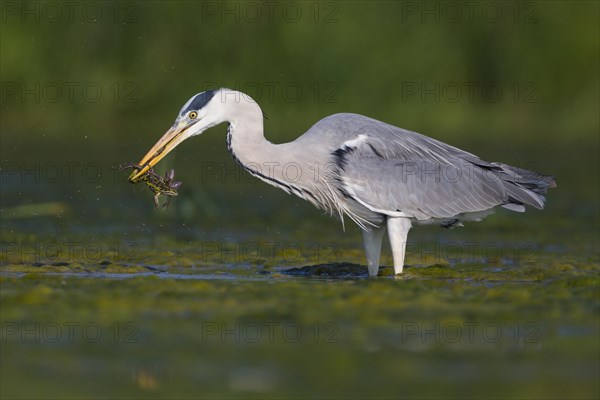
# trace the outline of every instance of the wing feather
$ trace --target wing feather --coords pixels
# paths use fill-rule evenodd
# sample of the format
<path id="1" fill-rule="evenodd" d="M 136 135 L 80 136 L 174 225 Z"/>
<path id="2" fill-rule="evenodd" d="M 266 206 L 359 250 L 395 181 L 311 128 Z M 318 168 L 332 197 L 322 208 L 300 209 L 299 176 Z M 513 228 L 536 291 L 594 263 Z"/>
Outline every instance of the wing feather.
<path id="1" fill-rule="evenodd" d="M 344 190 L 370 210 L 389 215 L 404 215 L 423 220 L 434 218 L 451 218 L 460 214 L 485 211 L 499 205 L 506 205 L 509 209 L 520 211 L 524 204 L 542 208 L 544 199 L 540 193 L 555 184 L 553 178 L 504 164 L 487 162 L 472 154 L 423 135 L 380 122 L 363 116 L 352 114 L 344 114 L 343 125 L 354 132 L 344 132 L 346 140 L 332 154 L 339 168 L 336 172 Z"/>

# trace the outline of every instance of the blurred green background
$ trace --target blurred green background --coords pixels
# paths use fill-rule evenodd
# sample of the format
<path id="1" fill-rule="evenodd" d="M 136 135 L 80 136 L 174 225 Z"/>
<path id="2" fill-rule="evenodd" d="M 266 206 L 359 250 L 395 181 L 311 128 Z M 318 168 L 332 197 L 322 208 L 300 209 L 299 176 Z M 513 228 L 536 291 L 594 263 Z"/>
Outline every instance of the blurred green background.
<path id="1" fill-rule="evenodd" d="M 2 397 L 180 397 L 319 397 L 598 398 L 598 367 L 599 135 L 600 5 L 592 1 L 471 2 L 375 1 L 222 2 L 218 1 L 75 1 L 71 2 L 1 1 L 0 48 L 1 109 L 0 122 L 0 172 L 2 352 Z M 412 252 L 407 259 L 407 281 L 328 280 L 281 277 L 280 268 L 326 263 L 345 272 L 341 260 L 364 265 L 359 230 L 324 216 L 310 205 L 245 175 L 227 154 L 224 125 L 186 142 L 159 164 L 159 172 L 173 167 L 183 186 L 168 211 L 156 212 L 146 188 L 133 189 L 115 166 L 138 161 L 172 123 L 182 105 L 195 93 L 223 86 L 247 92 L 260 104 L 267 117 L 264 134 L 274 143 L 293 140 L 321 118 L 337 112 L 355 112 L 428 135 L 493 161 L 500 161 L 557 176 L 558 188 L 550 191 L 546 210 L 521 214 L 501 213 L 462 230 L 414 229 L 409 239 L 417 243 L 498 243 L 502 247 L 535 244 L 536 253 L 529 260 L 450 262 Z M 539 342 L 414 345 L 397 342 L 403 322 L 498 322 L 505 330 L 533 323 L 540 329 Z M 332 322 L 341 330 L 335 345 L 282 342 L 209 346 L 198 337 L 204 323 L 299 323 L 305 327 Z M 140 330 L 135 346 L 111 342 L 32 343 L 8 332 L 23 322 L 44 324 L 94 321 L 106 329 L 133 321 Z M 326 250 L 332 242 L 336 250 L 327 257 L 286 257 L 281 247 L 271 256 L 227 258 L 201 252 L 206 243 L 246 244 L 275 241 Z M 123 280 L 107 274 L 163 273 L 165 280 L 144 276 Z M 190 274 L 206 274 L 206 282 L 188 279 Z M 391 265 L 390 251 L 384 250 L 383 265 Z M 81 252 L 94 244 L 101 254 Z M 57 245 L 60 255 L 44 250 Z"/>
<path id="2" fill-rule="evenodd" d="M 34 167 L 41 162 L 60 161 L 60 173 L 67 174 L 66 162 L 76 163 L 76 178 L 85 194 L 104 195 L 79 174 L 85 161 L 100 164 L 98 175 L 112 183 L 111 165 L 138 160 L 172 123 L 180 107 L 196 92 L 223 86 L 245 91 L 256 99 L 268 116 L 265 135 L 275 143 L 292 140 L 321 118 L 336 112 L 356 112 L 435 137 L 488 159 L 526 166 L 557 176 L 563 193 L 578 192 L 586 202 L 597 200 L 599 104 L 598 5 L 593 2 L 485 2 L 465 5 L 440 2 L 284 2 L 145 2 L 76 2 L 70 6 L 41 2 L 3 2 L 1 81 L 2 85 L 2 155 L 5 183 L 15 177 L 5 173 Z M 215 161 L 234 169 L 226 151 L 223 126 L 184 144 L 169 160 L 185 183 L 202 175 L 203 163 Z M 2 205 L 51 200 L 67 193 L 48 188 L 23 197 L 3 196 Z M 215 204 L 230 185 L 213 185 L 220 180 L 205 172 L 205 190 Z M 259 185 L 259 190 L 283 198 L 276 190 Z M 203 216 L 210 218 L 212 208 L 208 207 Z M 562 209 L 574 211 L 570 202 Z M 120 193 L 119 185 L 109 190 Z"/>
<path id="3" fill-rule="evenodd" d="M 267 126 L 279 140 L 290 140 L 319 118 L 338 111 L 358 112 L 451 140 L 473 138 L 473 131 L 486 140 L 495 139 L 506 142 L 529 140 L 543 146 L 568 144 L 576 140 L 597 141 L 598 117 L 598 16 L 594 2 L 482 2 L 469 7 L 426 2 L 303 2 L 281 3 L 241 2 L 178 2 L 171 4 L 156 2 L 89 3 L 79 2 L 68 8 L 42 2 L 4 3 L 2 30 L 3 131 L 6 145 L 22 143 L 13 137 L 54 145 L 56 140 L 72 141 L 71 145 L 85 146 L 83 135 L 94 141 L 129 140 L 160 134 L 187 98 L 204 89 L 222 85 L 246 89 L 272 118 Z M 437 83 L 442 88 L 422 99 L 420 90 L 435 88 Z M 501 88 L 498 96 L 489 84 Z M 473 85 L 473 97 L 469 96 L 469 84 Z M 464 92 L 457 96 L 455 85 Z M 55 83 L 62 93 L 56 94 Z"/>

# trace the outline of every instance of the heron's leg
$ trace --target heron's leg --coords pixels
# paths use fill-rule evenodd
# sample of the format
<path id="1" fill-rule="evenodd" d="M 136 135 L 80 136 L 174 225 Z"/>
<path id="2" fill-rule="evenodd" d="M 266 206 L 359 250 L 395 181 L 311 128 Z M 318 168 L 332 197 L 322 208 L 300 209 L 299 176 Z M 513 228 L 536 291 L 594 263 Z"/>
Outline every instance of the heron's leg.
<path id="1" fill-rule="evenodd" d="M 404 264 L 406 246 L 408 233 L 411 227 L 411 221 L 407 218 L 394 218 L 388 217 L 387 222 L 387 226 L 390 243 L 393 255 L 395 275 L 402 273 Z"/>
<path id="2" fill-rule="evenodd" d="M 363 230 L 363 243 L 366 255 L 368 268 L 369 272 L 369 276 L 377 276 L 379 267 L 380 257 L 383 238 L 385 231 L 385 224 L 383 224 L 379 227 L 371 227 L 367 230 Z"/>

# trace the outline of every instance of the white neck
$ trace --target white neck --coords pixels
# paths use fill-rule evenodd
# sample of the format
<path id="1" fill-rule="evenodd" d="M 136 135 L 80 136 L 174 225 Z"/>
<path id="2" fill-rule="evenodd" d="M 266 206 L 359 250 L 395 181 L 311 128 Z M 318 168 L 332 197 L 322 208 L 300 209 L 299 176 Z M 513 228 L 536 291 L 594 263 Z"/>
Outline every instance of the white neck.
<path id="1" fill-rule="evenodd" d="M 274 144 L 268 141 L 264 136 L 262 111 L 256 102 L 246 95 L 242 93 L 227 89 L 222 89 L 225 95 L 223 102 L 221 120 L 229 123 L 227 138 L 228 148 L 231 154 L 248 172 L 262 180 L 287 192 L 292 193 L 311 202 L 316 206 L 332 213 L 336 211 L 341 217 L 343 213 L 337 192 L 329 183 L 333 178 L 328 175 L 327 154 L 326 147 L 307 149 L 297 141 L 281 144 Z"/>
<path id="2" fill-rule="evenodd" d="M 297 161 L 294 153 L 290 151 L 288 144 L 273 144 L 264 137 L 263 118 L 262 111 L 256 102 L 245 94 L 231 90 L 227 90 L 222 98 L 226 104 L 224 118 L 229 124 L 227 140 L 228 148 L 232 156 L 249 172 L 268 183 L 281 188 L 289 192 L 301 191 L 303 185 L 296 178 L 296 169 L 305 167 Z M 222 92 L 215 95 L 223 95 Z"/>

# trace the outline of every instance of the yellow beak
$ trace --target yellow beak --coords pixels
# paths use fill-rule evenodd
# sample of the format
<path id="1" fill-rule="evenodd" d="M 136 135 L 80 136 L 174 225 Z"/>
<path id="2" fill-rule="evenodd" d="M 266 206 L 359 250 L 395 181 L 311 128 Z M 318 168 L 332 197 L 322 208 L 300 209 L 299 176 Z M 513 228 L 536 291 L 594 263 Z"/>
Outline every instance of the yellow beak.
<path id="1" fill-rule="evenodd" d="M 135 170 L 128 178 L 131 183 L 136 183 L 138 179 L 142 176 L 151 168 L 156 164 L 185 139 L 184 133 L 192 124 L 188 124 L 180 123 L 180 124 L 169 129 L 146 154 L 139 163 L 141 170 Z"/>

